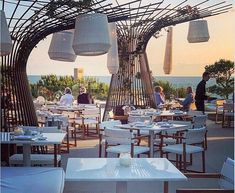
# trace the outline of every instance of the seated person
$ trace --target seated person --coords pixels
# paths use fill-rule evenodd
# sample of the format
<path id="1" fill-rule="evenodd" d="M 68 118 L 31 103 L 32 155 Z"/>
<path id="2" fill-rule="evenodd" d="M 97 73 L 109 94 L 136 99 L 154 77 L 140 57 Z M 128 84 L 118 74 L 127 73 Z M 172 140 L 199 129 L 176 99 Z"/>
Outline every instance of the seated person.
<path id="1" fill-rule="evenodd" d="M 192 87 L 187 87 L 186 92 L 186 96 L 184 100 L 185 101 L 180 102 L 181 105 L 183 105 L 183 110 L 188 111 L 190 110 L 191 105 L 193 105 L 195 101 L 194 97 L 194 93 L 193 92 Z"/>
<path id="2" fill-rule="evenodd" d="M 72 94 L 72 92 L 70 88 L 68 87 L 66 87 L 64 93 L 64 94 L 60 99 L 60 103 L 59 101 L 60 105 L 67 106 L 71 106 L 73 104 L 74 98 Z"/>
<path id="3" fill-rule="evenodd" d="M 155 89 L 155 96 L 156 104 L 157 106 L 161 105 L 165 103 L 165 96 L 163 92 L 163 88 L 160 86 L 156 86 Z"/>
<path id="4" fill-rule="evenodd" d="M 86 92 L 86 88 L 82 86 L 80 88 L 80 93 L 77 98 L 77 103 L 80 104 L 93 104 L 92 98 L 90 94 Z"/>

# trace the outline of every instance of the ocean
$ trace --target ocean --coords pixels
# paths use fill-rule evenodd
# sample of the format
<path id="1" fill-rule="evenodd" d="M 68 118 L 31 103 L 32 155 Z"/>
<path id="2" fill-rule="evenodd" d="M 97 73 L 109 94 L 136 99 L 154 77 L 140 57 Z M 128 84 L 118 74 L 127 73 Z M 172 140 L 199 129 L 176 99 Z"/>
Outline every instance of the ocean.
<path id="1" fill-rule="evenodd" d="M 200 76 L 190 77 L 184 76 L 186 77 L 170 76 L 155 76 L 156 80 L 168 81 L 169 82 L 175 87 L 178 88 L 190 86 L 195 90 L 198 83 L 200 82 L 201 78 Z M 108 84 L 110 84 L 111 78 L 111 76 L 88 76 L 94 78 L 98 81 L 101 82 Z M 28 75 L 28 79 L 30 83 L 35 83 L 40 80 L 41 76 L 37 75 Z M 207 87 L 215 84 L 215 79 L 210 79 L 207 83 Z"/>

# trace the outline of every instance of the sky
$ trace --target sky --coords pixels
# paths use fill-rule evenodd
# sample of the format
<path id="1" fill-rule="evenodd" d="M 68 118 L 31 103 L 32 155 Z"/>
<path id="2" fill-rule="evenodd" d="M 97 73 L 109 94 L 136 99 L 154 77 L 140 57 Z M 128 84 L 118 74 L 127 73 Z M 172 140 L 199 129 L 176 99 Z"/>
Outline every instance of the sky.
<path id="1" fill-rule="evenodd" d="M 163 28 L 160 33 L 161 36 L 157 39 L 153 37 L 150 40 L 147 47 L 147 53 L 150 70 L 152 70 L 154 76 L 201 76 L 206 65 L 211 64 L 220 59 L 228 59 L 234 61 L 235 51 L 235 10 L 234 8 L 227 13 L 211 17 L 205 18 L 208 23 L 210 38 L 208 42 L 200 43 L 187 43 L 188 23 L 179 24 L 173 27 L 173 56 L 172 73 L 169 75 L 165 75 L 163 71 L 163 65 L 166 40 L 166 32 Z M 106 66 L 107 59 L 107 55 L 87 57 L 78 56 L 75 62 L 63 62 L 52 60 L 51 61 L 48 55 L 48 51 L 52 35 L 38 43 L 37 48 L 33 49 L 30 55 L 27 66 L 27 71 L 28 75 L 46 75 L 50 74 L 63 75 L 73 75 L 74 68 L 83 68 L 85 76 L 106 76 L 110 75 Z M 227 1 L 230 2 L 234 3 L 234 1 Z"/>

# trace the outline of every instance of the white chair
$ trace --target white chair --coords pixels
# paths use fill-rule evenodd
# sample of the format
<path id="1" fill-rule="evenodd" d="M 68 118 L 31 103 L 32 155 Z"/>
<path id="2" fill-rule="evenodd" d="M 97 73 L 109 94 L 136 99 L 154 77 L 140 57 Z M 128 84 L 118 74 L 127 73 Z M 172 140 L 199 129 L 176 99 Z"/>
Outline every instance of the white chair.
<path id="1" fill-rule="evenodd" d="M 170 129 L 165 132 L 163 132 L 159 134 L 157 134 L 155 139 L 154 140 L 154 145 L 158 146 L 161 151 L 162 146 L 160 146 L 161 144 L 161 137 L 160 139 L 161 134 L 168 135 L 175 135 L 177 136 L 181 133 L 179 132 L 184 132 L 184 131 L 192 128 L 192 123 L 189 121 L 181 121 L 173 120 L 169 120 L 168 123 L 172 124 L 176 124 L 187 125 L 187 127 L 184 127 L 184 129 L 176 131 L 174 130 L 170 130 Z M 163 143 L 162 141 L 163 145 L 162 143 L 163 146 L 176 144 L 177 143 L 177 139 L 170 137 L 165 137 L 164 139 L 163 137 Z"/>
<path id="2" fill-rule="evenodd" d="M 75 119 L 77 116 L 77 112 L 63 111 L 62 110 L 62 115 L 68 118 L 68 129 L 67 127 L 68 133 L 68 137 L 69 137 L 71 133 L 71 137 L 74 138 L 74 145 L 76 148 L 77 144 L 77 138 L 75 124 Z M 70 143 L 69 145 L 71 145 Z"/>
<path id="3" fill-rule="evenodd" d="M 196 115 L 192 118 L 192 122 L 193 128 L 200 128 L 206 126 L 207 116 L 208 115 Z"/>
<path id="4" fill-rule="evenodd" d="M 192 126 L 193 128 L 197 128 L 206 127 L 206 123 L 207 119 L 207 115 L 195 115 L 192 120 Z M 207 149 L 207 132 L 208 132 L 207 128 L 206 128 L 205 141 L 205 149 Z"/>
<path id="5" fill-rule="evenodd" d="M 218 180 L 218 182 L 219 188 L 215 189 L 195 189 L 197 188 L 189 189 L 178 189 L 177 188 L 176 193 L 211 193 L 234 193 L 234 160 L 227 158 L 222 167 L 222 169 L 220 173 L 207 173 L 203 174 L 193 173 L 186 173 L 185 175 L 189 178 L 201 178 L 205 179 L 210 178 L 217 178 Z"/>
<path id="6" fill-rule="evenodd" d="M 227 100 L 223 100 L 219 99 L 215 101 L 216 108 L 215 112 L 216 110 L 215 114 L 216 112 L 215 117 L 215 123 L 220 123 L 218 122 L 219 116 L 220 115 L 224 114 L 223 113 L 223 105 L 226 101 Z"/>
<path id="7" fill-rule="evenodd" d="M 231 127 L 231 123 L 233 119 L 234 121 L 234 103 L 224 103 L 223 108 L 223 114 L 222 127 Z M 233 127 L 233 124 L 232 125 Z"/>
<path id="8" fill-rule="evenodd" d="M 91 125 L 95 125 L 96 134 L 99 135 L 99 129 L 100 117 L 100 113 L 99 108 L 87 108 L 83 110 L 82 111 L 79 117 L 76 118 L 74 122 L 75 122 L 75 125 L 77 125 L 81 128 L 82 132 L 82 139 L 85 139 L 85 137 L 90 135 L 91 133 L 89 127 Z"/>
<path id="9" fill-rule="evenodd" d="M 128 123 L 139 122 L 147 122 L 151 123 L 152 121 L 152 116 L 138 115 L 129 115 L 128 118 Z M 139 131 L 133 131 L 135 134 L 140 135 L 148 135 L 149 133 L 149 131 L 137 130 Z"/>
<path id="10" fill-rule="evenodd" d="M 131 130 L 117 129 L 106 127 L 104 131 L 105 147 L 105 157 L 107 157 L 107 153 L 115 153 L 119 155 L 121 153 L 130 153 L 131 155 L 131 157 L 144 153 L 148 153 L 148 157 L 149 156 L 150 148 L 146 146 L 139 146 L 135 145 L 138 144 L 138 140 L 141 139 L 141 136 L 135 138 Z M 117 145 L 112 145 L 114 144 L 119 144 Z"/>
<path id="11" fill-rule="evenodd" d="M 190 129 L 186 131 L 184 136 L 172 136 L 172 137 L 180 140 L 177 144 L 171 145 L 166 146 L 162 147 L 161 156 L 162 158 L 164 153 L 165 154 L 166 154 L 168 158 L 168 153 L 172 153 L 176 154 L 176 165 L 178 168 L 178 163 L 179 165 L 180 170 L 182 165 L 182 159 L 183 161 L 183 169 L 185 173 L 186 171 L 186 164 L 187 166 L 186 159 L 186 155 L 191 154 L 198 153 L 202 153 L 202 172 L 205 172 L 205 153 L 204 142 L 206 130 L 205 126 L 201 128 L 194 129 Z M 166 135 L 161 135 L 161 139 L 163 144 L 163 138 L 165 137 L 169 137 Z M 178 154 L 180 159 L 179 161 L 178 156 Z"/>
<path id="12" fill-rule="evenodd" d="M 54 154 L 31 154 L 31 166 L 54 166 Z M 16 165 L 16 166 L 21 165 L 23 165 L 23 154 L 13 154 L 13 155 L 9 157 L 9 163 L 11 166 Z M 59 130 L 57 126 L 55 127 L 44 127 L 40 128 L 40 132 L 41 131 L 45 133 L 54 133 L 61 132 L 63 131 Z M 33 131 L 39 131 L 39 128 L 40 127 L 28 126 L 22 126 L 22 127 L 24 131 L 28 130 Z M 57 155 L 57 159 L 56 161 L 58 166 L 60 167 L 61 165 L 61 155 Z"/>
<path id="13" fill-rule="evenodd" d="M 110 121 L 104 121 L 99 124 L 100 131 L 99 138 L 99 157 L 103 156 L 102 155 L 102 146 L 105 142 L 105 140 L 103 138 L 105 128 L 107 127 L 115 129 L 116 124 L 117 125 L 120 125 L 121 123 L 121 121 L 119 120 L 112 120 Z"/>

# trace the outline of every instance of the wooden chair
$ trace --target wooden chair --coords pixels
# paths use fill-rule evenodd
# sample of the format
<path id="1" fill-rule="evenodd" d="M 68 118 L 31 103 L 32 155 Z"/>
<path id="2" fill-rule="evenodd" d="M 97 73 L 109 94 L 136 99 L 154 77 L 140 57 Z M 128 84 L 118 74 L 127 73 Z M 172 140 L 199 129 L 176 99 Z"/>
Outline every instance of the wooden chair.
<path id="1" fill-rule="evenodd" d="M 67 128 L 68 126 L 67 130 L 68 128 L 68 138 L 70 135 L 73 139 L 74 137 L 74 144 L 68 144 L 70 145 L 74 145 L 76 148 L 77 144 L 77 138 L 75 124 L 75 119 L 77 116 L 77 112 L 62 111 L 62 115 L 66 116 L 68 119 L 68 123 Z"/>
<path id="2" fill-rule="evenodd" d="M 104 131 L 105 147 L 105 157 L 107 157 L 107 154 L 110 153 L 115 153 L 119 155 L 121 153 L 130 153 L 131 157 L 144 153 L 148 153 L 148 158 L 150 155 L 150 148 L 146 146 L 138 146 L 138 140 L 139 140 L 143 137 L 147 137 L 145 136 L 134 137 L 132 130 L 116 129 L 106 127 Z M 119 144 L 117 145 L 112 145 L 114 144 Z"/>
<path id="3" fill-rule="evenodd" d="M 215 123 L 220 123 L 218 122 L 219 116 L 220 115 L 224 114 L 223 113 L 223 109 L 222 111 L 223 108 L 223 104 L 225 103 L 225 100 L 216 100 L 215 105 L 216 103 L 216 110 L 215 119 Z"/>
<path id="4" fill-rule="evenodd" d="M 223 108 L 223 116 L 222 123 L 222 127 L 230 127 L 234 125 L 232 124 L 231 126 L 231 123 L 234 118 L 234 103 L 224 103 Z"/>
<path id="5" fill-rule="evenodd" d="M 219 189 L 178 189 L 177 188 L 176 193 L 234 193 L 234 160 L 227 158 L 227 159 L 224 163 L 222 169 L 220 173 L 206 173 L 202 174 L 194 173 L 186 173 L 185 175 L 189 178 L 206 178 L 204 179 L 210 178 L 214 178 L 218 179 Z"/>
<path id="6" fill-rule="evenodd" d="M 186 131 L 184 136 L 171 136 L 173 138 L 178 139 L 177 144 L 170 145 L 162 147 L 162 151 L 160 153 L 162 158 L 164 153 L 165 154 L 166 154 L 168 159 L 168 153 L 172 153 L 176 154 L 176 166 L 181 169 L 182 169 L 182 163 L 183 165 L 183 171 L 185 172 L 187 171 L 187 167 L 186 156 L 189 155 L 196 153 L 201 153 L 202 155 L 202 172 L 205 172 L 205 151 L 204 142 L 206 130 L 205 126 L 201 128 L 193 129 L 189 129 Z M 161 135 L 161 146 L 163 146 L 164 137 L 169 137 L 169 136 L 169 135 Z"/>
<path id="7" fill-rule="evenodd" d="M 207 119 L 207 115 L 195 115 L 192 119 L 192 128 L 197 128 L 206 127 L 206 123 Z M 206 128 L 205 139 L 205 149 L 207 149 L 207 132 L 208 132 L 207 128 Z"/>
<path id="8" fill-rule="evenodd" d="M 163 146 L 176 144 L 177 143 L 177 139 L 176 138 L 168 137 L 163 138 L 163 142 L 161 142 L 161 134 L 167 135 L 171 135 L 176 136 L 180 135 L 180 132 L 183 132 L 187 130 L 192 128 L 192 123 L 189 121 L 181 121 L 173 120 L 169 120 L 168 123 L 173 124 L 178 124 L 187 125 L 187 126 L 183 131 L 179 131 L 171 130 L 170 129 L 165 132 L 163 132 L 159 134 L 157 134 L 155 139 L 154 140 L 154 145 L 158 146 L 160 151 Z"/>
<path id="9" fill-rule="evenodd" d="M 75 126 L 78 125 L 78 126 L 81 130 L 82 135 L 82 139 L 84 139 L 90 135 L 90 134 L 94 134 L 94 132 L 91 132 L 91 129 L 88 127 L 91 125 L 95 125 L 95 134 L 98 136 L 99 136 L 99 130 L 100 116 L 100 112 L 99 108 L 86 108 L 82 110 L 79 117 L 76 117 L 74 123 L 75 121 Z"/>

